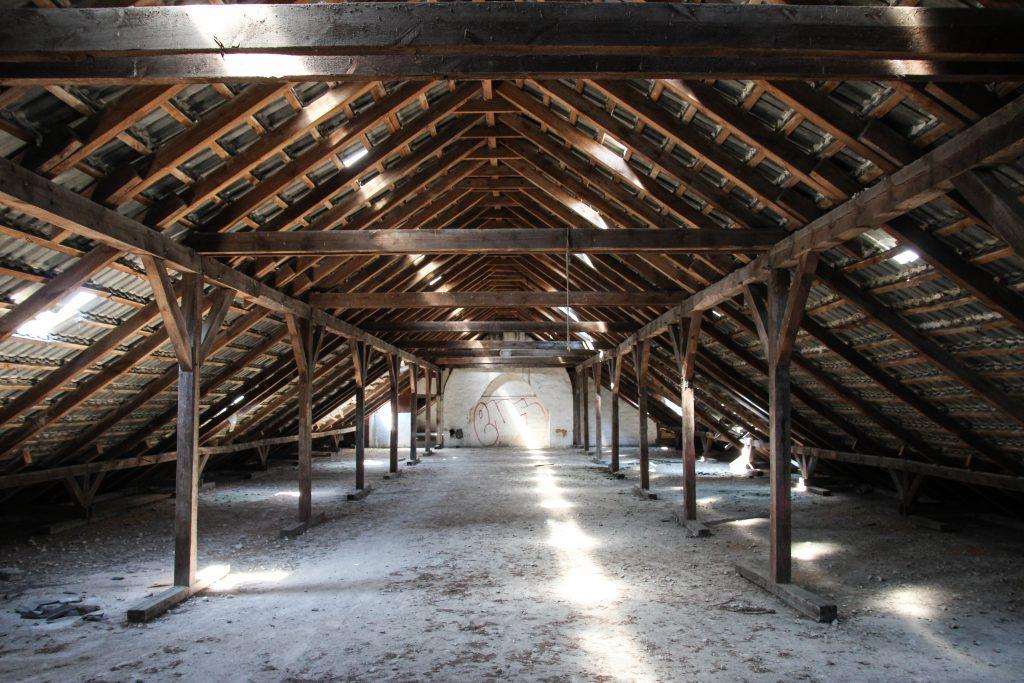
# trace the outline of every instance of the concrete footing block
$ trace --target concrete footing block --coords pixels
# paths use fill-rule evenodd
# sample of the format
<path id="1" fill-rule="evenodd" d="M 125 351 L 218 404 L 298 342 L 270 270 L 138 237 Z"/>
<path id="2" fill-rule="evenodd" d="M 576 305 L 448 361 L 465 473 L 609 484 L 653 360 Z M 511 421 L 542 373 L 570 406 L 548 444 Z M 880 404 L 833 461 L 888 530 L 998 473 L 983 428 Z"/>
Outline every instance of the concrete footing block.
<path id="1" fill-rule="evenodd" d="M 394 472 L 389 472 L 383 475 L 382 474 L 382 479 L 387 480 L 400 478 L 402 474 L 402 470 L 398 470 Z"/>
<path id="2" fill-rule="evenodd" d="M 357 501 L 366 498 L 372 491 L 372 487 L 368 485 L 361 489 L 356 489 L 346 494 L 346 499 L 349 501 Z"/>
<path id="3" fill-rule="evenodd" d="M 689 537 L 696 538 L 703 538 L 712 536 L 709 528 L 697 520 L 691 520 L 686 518 L 685 513 L 678 509 L 673 511 L 672 515 L 677 524 L 685 529 Z"/>
<path id="4" fill-rule="evenodd" d="M 642 500 L 648 500 L 653 501 L 658 499 L 658 495 L 648 489 L 643 489 L 638 485 L 633 488 L 633 495 Z"/>
<path id="5" fill-rule="evenodd" d="M 836 604 L 792 583 L 777 583 L 772 581 L 766 573 L 758 570 L 749 565 L 737 563 L 736 568 L 739 574 L 744 578 L 779 598 L 784 602 L 798 611 L 821 623 L 829 623 L 836 619 L 838 615 Z"/>
<path id="6" fill-rule="evenodd" d="M 144 599 L 135 604 L 127 610 L 127 621 L 134 623 L 143 623 L 151 621 L 187 599 L 205 590 L 212 584 L 224 577 L 230 572 L 230 565 L 224 565 L 217 568 L 216 572 L 206 571 L 203 577 L 190 586 L 174 586 Z"/>

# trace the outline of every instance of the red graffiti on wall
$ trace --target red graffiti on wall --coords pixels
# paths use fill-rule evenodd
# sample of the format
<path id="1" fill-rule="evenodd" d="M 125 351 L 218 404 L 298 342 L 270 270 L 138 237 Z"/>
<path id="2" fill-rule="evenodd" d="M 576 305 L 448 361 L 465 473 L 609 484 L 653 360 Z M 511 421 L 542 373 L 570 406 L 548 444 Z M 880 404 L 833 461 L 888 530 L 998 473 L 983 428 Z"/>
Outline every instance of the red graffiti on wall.
<path id="1" fill-rule="evenodd" d="M 482 398 L 473 408 L 473 428 L 478 442 L 482 446 L 501 446 L 503 430 L 507 436 L 530 429 L 532 420 L 534 427 L 545 427 L 548 423 L 548 413 L 542 404 L 533 397 Z"/>

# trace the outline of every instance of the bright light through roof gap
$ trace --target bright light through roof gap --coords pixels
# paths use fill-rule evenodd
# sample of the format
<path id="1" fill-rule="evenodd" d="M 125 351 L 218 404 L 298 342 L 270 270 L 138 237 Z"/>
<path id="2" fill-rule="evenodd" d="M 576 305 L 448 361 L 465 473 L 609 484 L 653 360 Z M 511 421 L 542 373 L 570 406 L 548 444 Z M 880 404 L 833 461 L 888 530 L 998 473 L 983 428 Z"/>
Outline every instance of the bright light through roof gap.
<path id="1" fill-rule="evenodd" d="M 893 257 L 892 260 L 901 265 L 903 265 L 917 261 L 920 257 L 916 252 L 910 249 L 907 249 L 900 252 Z"/>
<path id="2" fill-rule="evenodd" d="M 60 305 L 43 311 L 19 327 L 17 331 L 19 335 L 37 338 L 46 338 L 50 332 L 62 323 L 68 320 L 81 311 L 84 306 L 97 297 L 89 291 L 79 291 Z"/>

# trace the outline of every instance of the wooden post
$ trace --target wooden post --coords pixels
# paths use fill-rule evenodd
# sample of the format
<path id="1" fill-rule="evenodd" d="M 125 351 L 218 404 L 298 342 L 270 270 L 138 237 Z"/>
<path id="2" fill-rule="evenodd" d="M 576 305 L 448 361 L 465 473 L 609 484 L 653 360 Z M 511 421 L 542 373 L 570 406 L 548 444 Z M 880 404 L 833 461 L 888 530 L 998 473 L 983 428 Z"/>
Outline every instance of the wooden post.
<path id="1" fill-rule="evenodd" d="M 602 404 L 601 397 L 602 363 L 598 362 L 593 365 L 594 384 L 595 394 L 595 437 L 594 441 L 595 447 L 594 459 L 600 461 L 602 453 Z"/>
<path id="2" fill-rule="evenodd" d="M 580 425 L 579 378 L 582 371 L 576 370 L 569 373 L 573 406 L 573 417 L 572 448 L 578 448 L 580 444 L 580 438 L 581 432 Z"/>
<path id="3" fill-rule="evenodd" d="M 638 342 L 634 350 L 634 365 L 637 388 L 637 398 L 639 425 L 640 466 L 640 494 L 648 493 L 650 489 L 649 456 L 647 425 L 647 385 L 650 351 L 649 340 L 645 339 Z"/>
<path id="4" fill-rule="evenodd" d="M 795 272 L 779 269 L 770 271 L 768 285 L 750 285 L 745 288 L 745 297 L 755 323 L 768 364 L 769 394 L 769 449 L 771 496 L 770 513 L 769 580 L 774 583 L 790 583 L 792 579 L 791 542 L 791 495 L 790 488 L 791 430 L 790 363 L 795 340 L 815 271 L 818 256 L 814 253 L 802 256 Z"/>
<path id="5" fill-rule="evenodd" d="M 408 367 L 408 376 L 410 387 L 410 441 L 409 464 L 415 465 L 420 462 L 417 455 L 416 433 L 417 429 L 417 385 L 417 366 L 411 363 Z"/>
<path id="6" fill-rule="evenodd" d="M 697 519 L 696 486 L 695 400 L 692 382 L 695 369 L 695 363 L 698 339 L 703 315 L 699 311 L 684 319 L 670 329 L 678 372 L 680 373 L 681 396 L 681 456 L 683 467 L 683 519 L 692 521 Z"/>
<path id="7" fill-rule="evenodd" d="M 299 437 L 297 445 L 298 461 L 299 496 L 298 515 L 300 525 L 309 524 L 312 518 L 312 499 L 311 495 L 312 479 L 312 379 L 315 362 L 314 354 L 315 336 L 309 321 L 292 315 L 287 315 L 286 322 L 298 373 L 296 392 Z"/>
<path id="8" fill-rule="evenodd" d="M 355 385 L 355 397 L 356 401 L 354 418 L 355 422 L 355 490 L 359 492 L 365 490 L 365 453 L 366 431 L 365 396 L 366 365 L 368 361 L 368 348 L 365 343 L 353 339 L 349 341 L 352 360 Z"/>
<path id="9" fill-rule="evenodd" d="M 191 588 L 196 582 L 198 490 L 199 473 L 199 439 L 200 372 L 204 348 L 208 348 L 217 330 L 211 326 L 206 330 L 209 341 L 203 339 L 203 280 L 199 273 L 182 272 L 181 301 L 179 306 L 164 262 L 144 254 L 142 260 L 168 336 L 178 360 L 178 385 L 176 435 L 175 526 L 174 583 L 176 587 Z"/>
<path id="10" fill-rule="evenodd" d="M 424 368 L 425 394 L 425 418 L 424 422 L 425 428 L 425 446 L 424 455 L 432 455 L 432 435 L 431 412 L 432 390 L 432 380 L 433 372 L 428 368 Z"/>
<path id="11" fill-rule="evenodd" d="M 387 359 L 389 382 L 389 398 L 391 410 L 391 424 L 389 444 L 389 472 L 393 474 L 398 472 L 398 422 L 399 410 L 398 406 L 399 388 L 399 377 L 400 359 L 397 354 L 388 354 Z"/>
<path id="12" fill-rule="evenodd" d="M 588 376 L 585 370 L 580 375 L 580 390 L 579 390 L 581 405 L 581 424 L 583 441 L 582 442 L 585 453 L 589 453 L 590 447 L 589 414 L 588 387 Z"/>
<path id="13" fill-rule="evenodd" d="M 611 398 L 612 402 L 611 411 L 611 450 L 609 470 L 616 473 L 619 469 L 619 407 L 621 387 L 621 374 L 623 362 L 623 357 L 615 355 L 610 360 L 610 380 L 612 384 Z"/>
<path id="14" fill-rule="evenodd" d="M 437 371 L 437 379 L 435 405 L 435 417 L 434 446 L 435 450 L 442 448 L 444 439 L 442 431 L 443 415 L 443 402 L 444 404 L 443 389 L 445 370 L 442 369 Z"/>

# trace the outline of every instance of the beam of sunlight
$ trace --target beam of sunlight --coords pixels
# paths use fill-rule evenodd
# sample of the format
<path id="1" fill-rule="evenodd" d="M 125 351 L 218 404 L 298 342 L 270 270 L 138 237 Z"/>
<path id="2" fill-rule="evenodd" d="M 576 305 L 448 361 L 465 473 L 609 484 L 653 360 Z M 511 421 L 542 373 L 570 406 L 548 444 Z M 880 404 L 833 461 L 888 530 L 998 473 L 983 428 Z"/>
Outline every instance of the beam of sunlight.
<path id="1" fill-rule="evenodd" d="M 837 548 L 834 544 L 826 542 L 817 542 L 810 541 L 806 542 L 799 542 L 792 545 L 791 555 L 795 559 L 807 561 L 813 561 L 836 552 Z"/>
<path id="2" fill-rule="evenodd" d="M 585 532 L 571 512 L 572 503 L 566 500 L 555 469 L 535 465 L 534 488 L 541 500 L 540 505 L 548 511 L 547 526 L 548 530 L 547 543 L 555 552 L 560 574 L 550 588 L 556 597 L 569 602 L 578 609 L 585 625 L 581 631 L 571 636 L 586 655 L 591 673 L 604 679 L 654 680 L 655 676 L 644 661 L 644 656 L 634 635 L 623 625 L 617 605 L 625 596 L 625 586 L 619 581 L 607 575 L 592 552 L 601 546 L 600 541 Z M 531 453 L 530 459 L 544 459 Z"/>
<path id="3" fill-rule="evenodd" d="M 265 570 L 261 571 L 230 572 L 211 586 L 212 592 L 229 592 L 243 585 L 248 586 L 262 586 L 278 583 L 289 576 L 289 572 L 282 570 Z"/>

